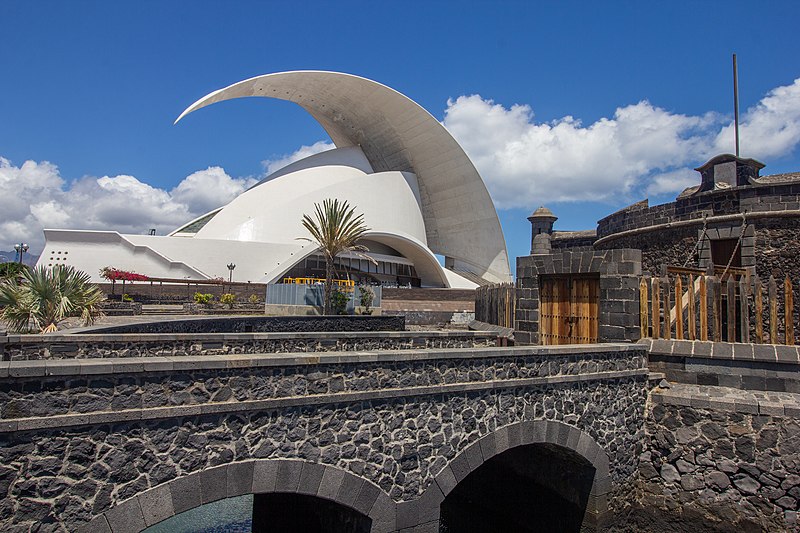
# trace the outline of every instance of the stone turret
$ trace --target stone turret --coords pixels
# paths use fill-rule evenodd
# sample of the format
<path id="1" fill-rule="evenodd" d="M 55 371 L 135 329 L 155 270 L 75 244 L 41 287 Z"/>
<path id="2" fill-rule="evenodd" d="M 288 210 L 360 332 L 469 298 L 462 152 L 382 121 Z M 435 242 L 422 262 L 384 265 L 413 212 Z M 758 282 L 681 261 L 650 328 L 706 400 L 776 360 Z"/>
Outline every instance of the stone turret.
<path id="1" fill-rule="evenodd" d="M 739 158 L 731 154 L 723 154 L 713 158 L 695 170 L 701 174 L 701 184 L 697 192 L 703 192 L 725 188 L 745 186 L 753 184 L 759 177 L 759 172 L 766 165 L 754 159 Z"/>
<path id="2" fill-rule="evenodd" d="M 532 229 L 531 250 L 530 254 L 534 255 L 551 254 L 551 238 L 554 222 L 558 219 L 548 208 L 541 206 L 527 218 L 531 223 Z"/>

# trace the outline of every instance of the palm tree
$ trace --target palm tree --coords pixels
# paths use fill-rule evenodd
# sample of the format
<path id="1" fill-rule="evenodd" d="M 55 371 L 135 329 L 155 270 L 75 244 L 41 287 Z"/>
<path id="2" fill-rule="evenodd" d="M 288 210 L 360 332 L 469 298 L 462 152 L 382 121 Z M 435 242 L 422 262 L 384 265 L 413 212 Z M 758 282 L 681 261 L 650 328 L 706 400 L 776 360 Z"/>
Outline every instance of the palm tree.
<path id="1" fill-rule="evenodd" d="M 27 269 L 21 273 L 21 279 L 7 279 L 0 284 L 0 318 L 6 321 L 12 331 L 21 332 L 36 328 L 42 333 L 56 331 L 58 322 L 70 316 L 81 316 L 85 325 L 90 325 L 100 314 L 99 304 L 106 298 L 98 286 L 91 283 L 89 275 L 72 267 L 60 266 L 51 269 L 41 266 L 34 269 Z"/>
<path id="2" fill-rule="evenodd" d="M 301 238 L 308 241 L 316 242 L 326 261 L 326 274 L 324 288 L 324 315 L 330 314 L 331 309 L 332 285 L 334 273 L 334 262 L 337 256 L 345 252 L 354 252 L 366 259 L 376 264 L 375 260 L 370 257 L 359 253 L 369 251 L 366 247 L 355 243 L 370 229 L 364 224 L 363 214 L 355 215 L 355 207 L 350 207 L 347 201 L 341 202 L 337 199 L 325 199 L 321 205 L 314 203 L 315 213 L 313 218 L 307 214 L 303 215 L 302 224 L 311 234 L 313 239 Z"/>

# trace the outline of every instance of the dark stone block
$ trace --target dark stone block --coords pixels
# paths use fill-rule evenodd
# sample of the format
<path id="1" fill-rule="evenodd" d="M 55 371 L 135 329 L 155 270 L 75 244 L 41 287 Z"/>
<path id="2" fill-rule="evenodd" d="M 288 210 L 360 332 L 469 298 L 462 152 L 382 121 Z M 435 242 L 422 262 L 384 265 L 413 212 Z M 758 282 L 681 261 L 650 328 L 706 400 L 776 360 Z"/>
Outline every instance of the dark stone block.
<path id="1" fill-rule="evenodd" d="M 344 505 L 353 506 L 360 492 L 362 486 L 365 482 L 364 480 L 353 475 L 346 475 L 343 479 L 337 497 L 338 502 Z"/>
<path id="2" fill-rule="evenodd" d="M 781 362 L 798 363 L 798 348 L 791 346 L 784 346 L 780 345 L 776 347 L 776 353 L 777 361 Z"/>
<path id="3" fill-rule="evenodd" d="M 786 392 L 786 380 L 780 378 L 766 377 L 765 380 L 765 390 L 769 391 L 782 392 Z"/>
<path id="4" fill-rule="evenodd" d="M 146 524 L 137 498 L 133 498 L 112 508 L 104 513 L 111 529 L 115 533 L 137 533 L 145 529 Z"/>
<path id="5" fill-rule="evenodd" d="M 753 351 L 753 345 L 749 344 L 734 344 L 733 346 L 734 360 L 754 360 Z"/>
<path id="6" fill-rule="evenodd" d="M 227 471 L 227 497 L 237 496 L 251 493 L 253 481 L 254 465 L 252 461 L 229 464 Z"/>
<path id="7" fill-rule="evenodd" d="M 718 380 L 718 385 L 723 387 L 738 388 L 742 388 L 742 378 L 740 375 L 723 373 L 717 376 Z"/>
<path id="8" fill-rule="evenodd" d="M 360 512 L 366 515 L 369 515 L 371 509 L 381 493 L 380 489 L 372 483 L 368 482 L 364 482 L 357 496 L 353 507 Z"/>
<path id="9" fill-rule="evenodd" d="M 398 503 L 396 513 L 397 529 L 402 530 L 405 528 L 411 528 L 415 526 L 419 523 L 419 503 L 416 499 L 412 501 L 407 501 Z"/>
<path id="10" fill-rule="evenodd" d="M 445 498 L 438 486 L 434 482 L 428 488 L 418 500 L 417 513 L 417 519 L 419 523 L 428 523 L 439 519 L 440 507 Z"/>
<path id="11" fill-rule="evenodd" d="M 464 454 L 460 454 L 450 463 L 450 467 L 454 475 L 457 482 L 462 481 L 471 471 L 469 463 L 465 455 Z"/>
<path id="12" fill-rule="evenodd" d="M 466 457 L 471 471 L 473 471 L 479 467 L 483 462 L 483 458 L 480 447 L 479 443 L 475 442 L 468 447 L 463 453 Z"/>
<path id="13" fill-rule="evenodd" d="M 698 373 L 696 381 L 697 385 L 704 385 L 719 386 L 719 379 L 718 375 L 714 374 L 704 373 Z"/>
<path id="14" fill-rule="evenodd" d="M 761 376 L 752 376 L 742 375 L 742 388 L 749 390 L 757 390 L 762 391 L 766 390 L 766 381 L 765 377 Z"/>
<path id="15" fill-rule="evenodd" d="M 753 350 L 754 359 L 758 361 L 775 361 L 777 360 L 775 347 L 772 345 L 759 345 L 757 344 L 752 346 Z"/>
<path id="16" fill-rule="evenodd" d="M 170 483 L 172 501 L 174 512 L 177 514 L 199 506 L 203 504 L 202 493 L 198 475 L 185 477 L 176 479 Z"/>
<path id="17" fill-rule="evenodd" d="M 221 466 L 205 470 L 200 473 L 200 485 L 202 497 L 202 503 L 207 503 L 219 500 L 227 497 L 227 466 Z"/>
<path id="18" fill-rule="evenodd" d="M 694 355 L 699 356 L 706 356 L 710 357 L 712 350 L 712 343 L 708 342 L 695 342 L 693 347 Z"/>
<path id="19" fill-rule="evenodd" d="M 302 494 L 316 495 L 319 489 L 325 469 L 322 465 L 311 463 L 304 463 L 301 472 L 297 491 Z"/>

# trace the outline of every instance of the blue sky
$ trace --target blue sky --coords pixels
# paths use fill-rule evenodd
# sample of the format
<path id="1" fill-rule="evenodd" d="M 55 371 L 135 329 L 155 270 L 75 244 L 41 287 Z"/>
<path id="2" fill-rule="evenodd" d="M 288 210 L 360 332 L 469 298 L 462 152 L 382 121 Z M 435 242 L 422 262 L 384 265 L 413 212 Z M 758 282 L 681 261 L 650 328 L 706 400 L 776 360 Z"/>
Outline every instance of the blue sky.
<path id="1" fill-rule="evenodd" d="M 731 52 L 738 53 L 743 120 L 742 153 L 766 162 L 765 174 L 800 170 L 800 52 L 795 33 L 800 9 L 795 2 L 285 2 L 40 2 L 5 0 L 0 3 L 0 66 L 0 251 L 23 239 L 41 249 L 41 226 L 59 226 L 140 232 L 154 226 L 163 232 L 216 203 L 227 200 L 299 148 L 328 140 L 325 133 L 304 111 L 290 103 L 260 99 L 230 101 L 207 108 L 173 125 L 182 110 L 201 96 L 247 77 L 286 70 L 321 69 L 354 73 L 391 86 L 419 103 L 445 124 L 473 158 L 497 204 L 511 257 L 526 254 L 530 245 L 527 214 L 544 202 L 560 217 L 557 229 L 589 229 L 604 215 L 649 195 L 652 204 L 668 201 L 695 178 L 690 170 L 718 151 L 732 151 L 728 126 L 732 116 Z"/>

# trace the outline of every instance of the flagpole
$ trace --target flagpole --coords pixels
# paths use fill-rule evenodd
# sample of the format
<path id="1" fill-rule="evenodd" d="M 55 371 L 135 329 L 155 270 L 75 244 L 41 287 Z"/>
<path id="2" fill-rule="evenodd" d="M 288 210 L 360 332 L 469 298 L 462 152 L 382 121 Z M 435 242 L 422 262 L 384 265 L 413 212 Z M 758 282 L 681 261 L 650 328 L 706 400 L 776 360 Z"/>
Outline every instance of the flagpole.
<path id="1" fill-rule="evenodd" d="M 739 111 L 738 88 L 738 80 L 737 57 L 734 52 L 733 59 L 734 103 L 735 135 L 735 154 L 738 158 L 740 154 L 739 143 Z"/>

